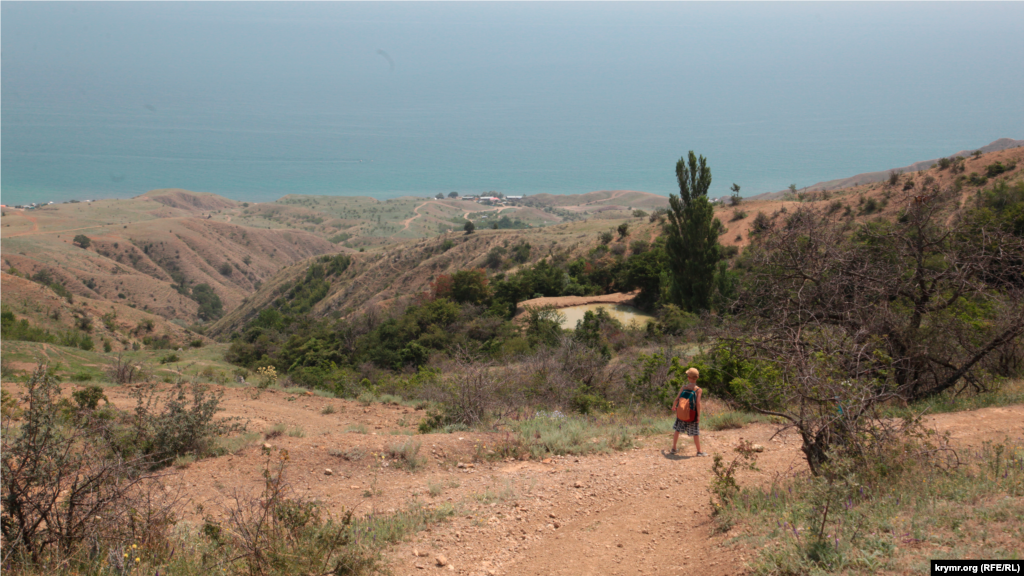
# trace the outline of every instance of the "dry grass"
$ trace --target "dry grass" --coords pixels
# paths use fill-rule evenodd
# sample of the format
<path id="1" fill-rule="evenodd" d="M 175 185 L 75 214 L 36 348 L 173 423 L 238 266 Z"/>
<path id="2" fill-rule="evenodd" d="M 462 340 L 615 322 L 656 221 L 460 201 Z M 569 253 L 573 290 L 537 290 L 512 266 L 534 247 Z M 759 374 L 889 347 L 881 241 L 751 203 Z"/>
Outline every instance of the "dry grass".
<path id="1" fill-rule="evenodd" d="M 1007 442 L 960 451 L 956 457 L 937 458 L 928 446 L 918 445 L 896 450 L 869 469 L 832 477 L 796 477 L 764 487 L 744 489 L 715 517 L 719 530 L 729 531 L 733 525 L 743 525 L 748 533 L 740 539 L 761 551 L 752 567 L 755 574 L 797 574 L 822 573 L 873 574 L 879 572 L 927 572 L 929 559 L 986 558 L 1019 558 L 1019 543 L 1024 540 L 1024 446 Z M 908 459 L 907 450 L 916 455 Z"/>

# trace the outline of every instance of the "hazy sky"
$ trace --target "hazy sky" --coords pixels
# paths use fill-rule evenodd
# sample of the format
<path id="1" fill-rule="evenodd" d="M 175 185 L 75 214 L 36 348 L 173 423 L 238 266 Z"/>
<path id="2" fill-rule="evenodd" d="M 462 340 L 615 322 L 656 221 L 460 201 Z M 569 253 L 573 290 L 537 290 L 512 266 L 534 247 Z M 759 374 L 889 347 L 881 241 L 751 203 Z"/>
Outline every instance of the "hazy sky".
<path id="1" fill-rule="evenodd" d="M 390 121 L 402 122 L 401 133 L 413 138 L 452 126 L 454 137 L 494 134 L 490 149 L 505 154 L 525 154 L 515 143 L 538 148 L 549 135 L 556 151 L 582 139 L 606 144 L 580 155 L 648 171 L 647 157 L 661 167 L 690 148 L 717 152 L 716 165 L 741 172 L 752 156 L 774 154 L 791 145 L 801 162 L 821 164 L 798 145 L 821 149 L 802 136 L 817 131 L 831 139 L 829 154 L 842 156 L 844 139 L 850 143 L 850 162 L 829 167 L 836 171 L 880 169 L 984 144 L 999 137 L 1024 138 L 1024 3 L 394 3 L 150 2 L 64 3 L 4 1 L 0 6 L 4 123 L 21 109 L 80 113 L 123 111 L 144 119 L 146 113 L 206 125 L 209 113 L 253 114 L 253 131 L 271 131 L 288 125 L 290 118 L 326 114 L 367 121 L 346 129 L 376 133 Z M 802 166 L 781 166 L 785 174 L 771 175 L 775 160 L 756 169 L 768 187 L 805 174 Z M 20 135 L 4 130 L 4 153 L 11 152 Z M 559 163 L 585 168 L 586 158 L 558 158 Z M 871 132 L 880 140 L 869 143 L 857 127 Z"/>
<path id="2" fill-rule="evenodd" d="M 876 83 L 879 105 L 890 83 L 914 83 L 926 99 L 929 92 L 1001 77 L 995 86 L 1021 90 L 1021 70 L 1004 67 L 1024 53 L 1024 3 L 789 4 L 609 3 L 204 3 L 19 3 L 2 3 L 3 101 L 35 97 L 70 103 L 144 98 L 156 103 L 195 98 L 230 104 L 291 104 L 298 95 L 321 107 L 344 101 L 438 97 L 465 90 L 480 98 L 551 98 L 556 101 L 595 91 L 610 92 L 606 97 L 670 82 L 701 105 L 700 95 L 756 87 L 763 99 L 796 98 L 819 102 L 855 83 Z M 624 63 L 636 74 L 622 77 Z M 393 71 L 380 49 L 394 59 Z M 616 75 L 601 76 L 602 69 L 615 70 Z"/>

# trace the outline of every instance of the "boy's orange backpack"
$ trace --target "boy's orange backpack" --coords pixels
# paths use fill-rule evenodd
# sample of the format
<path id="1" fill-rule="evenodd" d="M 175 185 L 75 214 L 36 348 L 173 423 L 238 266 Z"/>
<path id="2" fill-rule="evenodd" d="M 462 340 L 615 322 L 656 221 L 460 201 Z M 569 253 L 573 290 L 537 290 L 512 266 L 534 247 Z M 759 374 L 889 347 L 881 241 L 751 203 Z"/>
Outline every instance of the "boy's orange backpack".
<path id="1" fill-rule="evenodd" d="M 696 407 L 692 405 L 695 403 L 697 388 L 693 389 L 693 399 L 680 397 L 676 410 L 676 415 L 679 420 L 683 422 L 695 422 L 697 415 Z"/>

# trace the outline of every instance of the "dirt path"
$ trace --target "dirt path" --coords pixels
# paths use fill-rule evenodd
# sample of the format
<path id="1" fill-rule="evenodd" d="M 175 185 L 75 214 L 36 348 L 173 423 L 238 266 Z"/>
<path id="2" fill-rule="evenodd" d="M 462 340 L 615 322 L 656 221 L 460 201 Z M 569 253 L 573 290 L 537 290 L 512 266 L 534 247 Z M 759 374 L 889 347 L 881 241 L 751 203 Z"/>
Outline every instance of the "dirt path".
<path id="1" fill-rule="evenodd" d="M 623 195 L 629 191 L 625 191 L 619 190 L 621 191 L 615 191 L 607 198 L 586 203 L 580 206 L 585 206 L 599 203 L 608 202 L 617 198 Z"/>
<path id="2" fill-rule="evenodd" d="M 408 230 L 410 225 L 412 221 L 421 216 L 418 210 L 430 202 L 424 202 L 413 209 L 414 214 L 415 215 L 403 221 L 403 231 Z"/>
<path id="3" fill-rule="evenodd" d="M 679 575 L 696 571 L 703 576 L 743 574 L 754 551 L 734 543 L 741 527 L 722 535 L 712 533 L 708 488 L 712 458 L 695 458 L 692 441 L 680 439 L 681 455 L 669 455 L 671 436 L 639 438 L 633 450 L 586 457 L 559 457 L 543 461 L 471 462 L 505 436 L 500 433 L 461 432 L 410 436 L 424 413 L 400 405 L 362 405 L 357 402 L 267 390 L 256 399 L 249 388 L 226 388 L 223 404 L 226 415 L 242 418 L 250 431 L 261 432 L 278 423 L 288 431 L 265 441 L 275 449 L 288 449 L 291 460 L 285 477 L 296 496 L 320 500 L 335 514 L 347 509 L 360 514 L 395 511 L 415 501 L 428 506 L 455 504 L 458 513 L 448 522 L 434 526 L 388 552 L 395 576 L 440 573 L 472 575 Z M 170 469 L 167 486 L 186 497 L 188 511 L 201 504 L 206 513 L 222 514 L 234 493 L 259 494 L 264 460 L 259 449 L 262 440 L 235 455 L 199 461 L 184 469 Z M 738 430 L 703 433 L 702 446 L 707 453 L 729 455 L 742 438 L 764 445 L 757 470 L 738 473 L 739 484 L 766 483 L 776 476 L 806 469 L 797 435 L 786 433 L 771 439 L 775 427 L 760 423 Z M 965 447 L 1009 437 L 1024 442 L 1024 405 L 928 417 L 929 424 L 950 433 L 954 443 Z M 389 447 L 419 441 L 426 463 L 416 473 L 400 469 L 394 460 L 381 457 Z M 124 389 L 109 388 L 106 395 L 123 409 L 135 406 Z M 436 566 L 436 555 L 443 555 L 448 564 L 442 569 Z"/>
<path id="4" fill-rule="evenodd" d="M 21 232 L 8 235 L 6 235 L 8 238 L 22 236 L 31 235 L 38 232 L 38 226 L 37 217 L 31 216 L 23 210 L 19 211 L 12 211 L 11 215 L 18 214 L 27 219 L 32 224 L 32 228 L 28 231 Z"/>

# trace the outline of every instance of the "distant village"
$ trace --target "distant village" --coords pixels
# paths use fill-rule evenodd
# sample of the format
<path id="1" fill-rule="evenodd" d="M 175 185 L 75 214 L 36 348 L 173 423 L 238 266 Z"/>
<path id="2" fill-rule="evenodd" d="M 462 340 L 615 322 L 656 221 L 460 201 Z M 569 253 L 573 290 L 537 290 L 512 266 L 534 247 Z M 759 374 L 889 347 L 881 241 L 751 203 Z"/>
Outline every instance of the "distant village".
<path id="1" fill-rule="evenodd" d="M 25 205 L 20 205 L 8 206 L 4 204 L 0 204 L 0 209 L 33 210 L 48 205 L 52 205 L 56 202 L 51 201 L 44 203 L 32 203 Z M 63 203 L 79 203 L 79 200 L 70 200 Z M 90 199 L 83 202 L 94 202 Z"/>
<path id="2" fill-rule="evenodd" d="M 495 192 L 486 193 L 488 194 L 459 196 L 457 192 L 451 192 L 446 196 L 440 192 L 433 198 L 439 200 L 446 199 L 469 201 L 491 206 L 518 206 L 525 199 L 526 195 L 512 196 L 507 196 L 501 193 Z"/>

